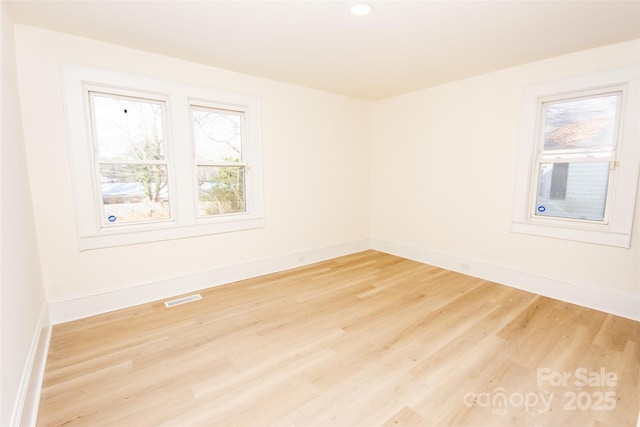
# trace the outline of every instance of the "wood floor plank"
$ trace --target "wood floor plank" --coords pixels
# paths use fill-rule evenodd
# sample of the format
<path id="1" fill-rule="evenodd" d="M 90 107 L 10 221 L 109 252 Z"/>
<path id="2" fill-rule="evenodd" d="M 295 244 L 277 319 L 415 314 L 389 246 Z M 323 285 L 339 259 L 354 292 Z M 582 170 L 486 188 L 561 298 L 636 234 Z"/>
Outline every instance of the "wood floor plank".
<path id="1" fill-rule="evenodd" d="M 419 427 L 427 425 L 426 420 L 413 411 L 410 407 L 405 406 L 395 414 L 382 425 L 382 427 Z"/>
<path id="2" fill-rule="evenodd" d="M 640 408 L 640 323 L 375 251 L 367 251 L 323 262 L 200 291 L 203 299 L 168 309 L 159 301 L 53 327 L 38 420 L 38 426 L 357 426 L 420 426 L 443 425 L 466 426 L 635 426 Z M 576 384 L 578 368 L 596 374 L 603 369 L 618 376 L 615 386 Z M 607 391 L 616 408 L 592 409 L 593 403 Z M 549 374 L 568 375 L 566 384 L 554 384 Z"/>

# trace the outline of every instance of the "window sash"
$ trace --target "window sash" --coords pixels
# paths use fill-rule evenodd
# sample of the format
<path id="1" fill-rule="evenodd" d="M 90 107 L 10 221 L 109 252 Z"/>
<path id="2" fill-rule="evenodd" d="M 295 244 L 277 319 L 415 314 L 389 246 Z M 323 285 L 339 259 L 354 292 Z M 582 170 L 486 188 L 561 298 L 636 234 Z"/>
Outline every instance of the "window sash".
<path id="1" fill-rule="evenodd" d="M 530 185 L 529 218 L 537 221 L 570 222 L 579 223 L 608 224 L 613 202 L 614 190 L 615 170 L 617 166 L 617 148 L 619 144 L 619 134 L 621 118 L 624 114 L 623 107 L 623 101 L 624 91 L 622 87 L 610 87 L 602 89 L 593 89 L 538 98 L 536 137 L 537 142 Z M 604 212 L 602 220 L 558 216 L 554 216 L 540 212 L 538 204 L 539 194 L 540 176 L 543 164 L 601 163 L 609 161 L 610 165 L 607 180 L 606 196 L 604 202 Z M 602 97 L 615 96 L 617 97 L 613 125 L 611 146 L 603 149 L 596 147 L 574 148 L 545 150 L 545 130 L 547 117 L 546 113 L 548 104 L 559 104 Z"/>
<path id="2" fill-rule="evenodd" d="M 197 206 L 198 219 L 214 218 L 228 216 L 246 215 L 249 211 L 249 204 L 247 194 L 250 180 L 247 177 L 247 169 L 242 165 L 235 164 L 231 165 L 196 165 L 197 182 L 196 195 L 195 201 Z M 223 178 L 228 182 L 223 182 L 222 185 L 214 181 L 207 181 L 211 183 L 208 189 L 203 187 L 206 181 L 201 182 L 200 175 L 203 168 L 220 169 L 216 174 L 226 170 L 229 176 Z M 234 182 L 232 169 L 237 169 L 240 176 Z M 203 210 L 210 211 L 203 214 Z M 241 194 L 238 199 L 238 192 Z"/>
<path id="3" fill-rule="evenodd" d="M 95 109 L 95 98 L 108 98 L 118 100 L 129 101 L 139 103 L 146 103 L 160 106 L 161 110 L 162 148 L 162 159 L 159 161 L 168 161 L 171 143 L 170 138 L 170 132 L 169 119 L 167 111 L 168 107 L 168 99 L 160 94 L 142 93 L 131 90 L 113 87 L 107 87 L 90 85 L 83 88 L 86 90 L 92 142 L 92 156 L 105 162 L 114 161 L 118 162 L 131 161 L 154 161 L 150 158 L 138 159 L 133 159 L 115 156 L 103 156 L 99 144 L 99 137 L 97 131 L 97 113 Z"/>
<path id="4" fill-rule="evenodd" d="M 612 184 L 613 176 L 611 168 L 607 166 L 607 162 L 570 162 L 568 163 L 540 163 L 536 175 L 536 187 L 535 194 L 532 194 L 532 217 L 539 219 L 552 219 L 558 221 L 570 221 L 608 225 L 613 187 Z M 555 194 L 553 194 L 554 180 L 556 176 L 556 165 L 567 165 L 565 178 L 561 189 L 562 197 L 558 197 L 558 187 Z M 597 174 L 599 164 L 601 172 L 603 166 L 607 169 L 604 181 L 602 175 L 584 179 L 579 175 L 585 171 L 580 171 L 580 165 L 595 165 Z M 551 171 L 546 170 L 546 179 L 542 179 L 543 165 L 554 165 Z M 602 209 L 600 212 L 600 202 L 602 202 Z"/>
<path id="5" fill-rule="evenodd" d="M 197 220 L 205 221 L 223 217 L 243 216 L 249 213 L 252 208 L 251 204 L 252 184 L 249 174 L 250 169 L 248 161 L 249 157 L 250 136 L 246 118 L 248 112 L 244 109 L 203 102 L 193 102 L 189 105 L 192 129 L 192 144 L 194 156 L 193 164 L 194 182 L 194 194 L 195 210 L 197 214 Z M 239 157 L 237 161 L 229 160 L 209 160 L 198 155 L 198 141 L 196 141 L 195 112 L 207 112 L 215 114 L 234 116 L 238 117 L 239 123 Z M 218 212 L 206 214 L 202 213 L 203 205 L 199 175 L 201 168 L 239 168 L 242 172 L 242 181 L 241 185 L 242 195 L 242 209 L 232 212 Z"/>
<path id="6" fill-rule="evenodd" d="M 600 153 L 606 154 L 615 152 L 618 142 L 618 135 L 622 113 L 623 97 L 624 92 L 622 88 L 613 89 L 608 88 L 605 90 L 591 90 L 561 95 L 556 95 L 539 99 L 538 114 L 539 119 L 537 132 L 538 136 L 540 153 L 549 155 L 566 153 L 571 154 L 583 153 L 586 155 Z M 610 131 L 611 137 L 611 144 L 603 146 L 588 146 L 568 148 L 552 148 L 546 149 L 546 127 L 549 117 L 547 113 L 549 106 L 566 104 L 612 97 L 616 98 L 613 122 L 613 126 Z M 589 132 L 589 127 L 588 123 L 582 123 L 583 130 Z M 603 120 L 603 118 L 597 116 L 587 120 Z M 579 124 L 569 121 L 568 126 Z M 607 115 L 607 112 L 601 112 L 601 115 Z M 565 115 L 570 113 L 567 111 Z"/>
<path id="7" fill-rule="evenodd" d="M 95 202 L 97 206 L 98 222 L 101 229 L 112 229 L 133 227 L 148 224 L 173 222 L 175 217 L 173 198 L 171 194 L 173 175 L 170 163 L 170 147 L 169 122 L 167 112 L 167 100 L 161 96 L 122 89 L 101 87 L 86 87 L 90 126 L 92 139 L 91 149 L 93 160 L 93 174 L 95 186 Z M 161 160 L 147 159 L 134 159 L 115 156 L 102 156 L 103 151 L 99 145 L 99 139 L 95 98 L 97 97 L 113 99 L 158 105 L 161 109 L 160 115 L 162 135 L 162 156 Z M 146 213 L 147 217 L 141 217 L 137 219 L 127 219 L 121 222 L 118 221 L 118 215 L 114 215 L 113 211 L 125 212 L 128 210 L 123 206 L 118 209 L 105 202 L 104 186 L 102 181 L 103 175 L 103 165 L 146 166 L 156 166 L 160 170 L 164 169 L 168 211 L 166 216 L 153 216 L 153 209 Z M 130 195 L 122 194 L 112 195 L 113 199 L 129 199 Z M 164 203 L 145 199 L 142 204 L 162 204 Z M 145 184 L 141 182 L 143 193 L 146 197 Z"/>
<path id="8" fill-rule="evenodd" d="M 226 108 L 216 104 L 199 102 L 198 103 L 192 102 L 189 106 L 192 129 L 191 143 L 193 148 L 194 158 L 194 162 L 200 162 L 204 164 L 222 164 L 226 163 L 230 164 L 247 162 L 248 154 L 248 148 L 250 145 L 246 116 L 248 112 L 244 109 L 233 109 L 229 106 Z M 199 143 L 195 125 L 196 121 L 195 112 L 204 112 L 226 116 L 236 117 L 239 122 L 237 136 L 240 140 L 235 143 L 239 144 L 238 157 L 237 161 L 221 158 L 217 159 L 213 159 L 198 155 L 199 149 Z M 237 149 L 231 143 L 221 140 L 215 140 L 212 135 L 206 135 L 211 139 L 224 147 L 225 142 L 234 152 Z"/>
<path id="9" fill-rule="evenodd" d="M 174 219 L 174 211 L 171 197 L 170 170 L 170 165 L 166 162 L 116 162 L 111 161 L 107 162 L 97 162 L 95 170 L 96 179 L 95 180 L 96 186 L 97 204 L 99 205 L 100 221 L 101 228 L 113 228 L 165 222 L 172 222 Z M 160 169 L 164 169 L 164 179 L 162 182 L 166 187 L 166 192 L 159 188 L 147 189 L 144 182 L 136 183 L 141 185 L 125 185 L 133 183 L 125 181 L 121 183 L 130 194 L 121 193 L 108 195 L 104 193 L 104 185 L 108 183 L 102 182 L 103 170 L 102 166 L 155 166 Z M 138 202 L 128 202 L 131 203 L 138 203 L 154 205 L 163 210 L 167 210 L 167 216 L 153 215 L 153 209 L 148 213 L 149 217 L 134 219 L 126 219 L 123 221 L 120 215 L 115 215 L 114 210 L 120 212 L 127 211 L 123 205 L 119 208 L 109 205 L 125 203 L 126 198 L 130 200 L 132 196 Z M 146 190 L 153 191 L 157 191 L 156 196 L 160 196 L 161 200 L 149 200 L 147 196 Z M 109 198 L 113 200 L 122 199 L 122 202 L 105 203 L 105 199 Z M 140 190 L 145 197 L 144 201 L 139 199 Z M 167 195 L 165 202 L 163 195 Z M 136 210 L 134 205 L 130 209 Z M 137 190 L 137 193 L 132 191 Z"/>
<path id="10" fill-rule="evenodd" d="M 617 162 L 610 162 L 607 184 L 606 195 L 604 203 L 605 208 L 602 220 L 598 220 L 578 218 L 544 215 L 538 211 L 539 206 L 537 202 L 539 194 L 540 173 L 542 164 L 555 163 L 603 163 L 594 159 L 584 159 L 581 161 L 558 161 L 554 162 L 542 161 L 535 161 L 531 184 L 529 206 L 529 218 L 535 221 L 554 223 L 560 223 L 565 222 L 569 223 L 600 224 L 605 225 L 609 224 L 613 202 L 614 195 L 615 169 Z"/>

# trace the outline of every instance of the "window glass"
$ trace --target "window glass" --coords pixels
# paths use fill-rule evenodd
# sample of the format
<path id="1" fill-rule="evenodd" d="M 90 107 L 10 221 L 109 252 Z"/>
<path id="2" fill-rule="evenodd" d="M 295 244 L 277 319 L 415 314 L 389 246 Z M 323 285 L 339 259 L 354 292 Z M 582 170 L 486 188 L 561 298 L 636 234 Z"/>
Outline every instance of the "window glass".
<path id="1" fill-rule="evenodd" d="M 95 133 L 98 157 L 102 159 L 137 160 L 160 160 L 165 158 L 163 122 L 164 111 L 162 103 L 153 101 L 92 93 L 92 98 Z"/>
<path id="2" fill-rule="evenodd" d="M 104 217 L 107 223 L 118 224 L 134 221 L 171 218 L 170 211 L 167 178 L 167 167 L 163 165 L 115 164 L 100 164 L 100 171 L 101 187 L 104 212 Z"/>
<path id="3" fill-rule="evenodd" d="M 242 157 L 242 113 L 198 107 L 193 107 L 192 110 L 194 137 L 195 153 L 196 158 L 200 161 L 223 162 L 239 162 Z"/>
<path id="4" fill-rule="evenodd" d="M 609 175 L 609 162 L 574 162 L 572 163 L 541 163 L 539 170 L 539 183 L 536 201 L 536 215 L 562 218 L 600 221 L 604 221 Z"/>
<path id="5" fill-rule="evenodd" d="M 619 95 L 614 93 L 609 95 L 555 102 L 549 102 L 544 105 L 544 152 L 571 151 L 600 151 L 609 152 L 613 149 L 617 107 Z"/>
<path id="6" fill-rule="evenodd" d="M 244 171 L 244 167 L 226 166 L 198 166 L 199 215 L 203 216 L 238 213 L 246 212 L 244 188 L 245 186 Z"/>

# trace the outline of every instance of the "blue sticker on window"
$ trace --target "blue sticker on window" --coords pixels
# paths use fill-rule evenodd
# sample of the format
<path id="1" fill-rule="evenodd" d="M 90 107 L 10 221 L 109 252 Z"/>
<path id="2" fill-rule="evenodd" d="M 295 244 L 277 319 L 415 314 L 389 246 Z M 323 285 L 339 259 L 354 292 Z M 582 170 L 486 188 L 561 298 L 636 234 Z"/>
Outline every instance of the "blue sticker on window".
<path id="1" fill-rule="evenodd" d="M 538 212 L 542 213 L 546 211 L 546 208 L 545 207 L 541 205 L 542 206 L 538 206 L 537 211 L 538 209 Z"/>
<path id="2" fill-rule="evenodd" d="M 112 223 L 116 221 L 116 217 L 115 215 L 111 215 L 107 217 L 108 221 Z"/>

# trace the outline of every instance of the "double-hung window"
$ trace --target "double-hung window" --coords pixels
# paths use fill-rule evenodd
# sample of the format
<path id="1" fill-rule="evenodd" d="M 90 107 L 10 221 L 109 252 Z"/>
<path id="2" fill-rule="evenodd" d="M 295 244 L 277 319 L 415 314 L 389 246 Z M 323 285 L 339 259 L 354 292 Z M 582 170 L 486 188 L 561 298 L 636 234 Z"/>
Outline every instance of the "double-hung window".
<path id="1" fill-rule="evenodd" d="M 247 169 L 246 158 L 248 154 L 243 153 L 243 140 L 245 120 L 244 111 L 223 109 L 211 106 L 191 105 L 191 113 L 193 128 L 193 137 L 195 150 L 194 157 L 194 169 L 197 176 L 198 206 L 198 214 L 200 218 L 218 215 L 232 215 L 246 212 L 247 208 L 245 196 L 245 173 Z"/>
<path id="2" fill-rule="evenodd" d="M 80 250 L 141 243 L 251 229 L 263 226 L 261 149 L 260 140 L 260 104 L 257 98 L 120 72 L 68 65 L 63 68 L 71 153 L 72 179 L 78 228 Z"/>
<path id="3" fill-rule="evenodd" d="M 517 175 L 513 231 L 544 236 L 617 246 L 629 247 L 636 194 L 640 148 L 638 137 L 638 68 L 628 68 L 529 87 L 525 95 L 524 116 Z"/>
<path id="4" fill-rule="evenodd" d="M 613 88 L 604 91 L 551 97 L 540 101 L 540 135 L 535 169 L 536 177 L 532 183 L 537 186 L 531 215 L 550 218 L 559 218 L 606 223 L 611 205 L 610 201 L 613 194 L 609 187 L 613 182 L 614 173 L 617 166 L 616 151 L 620 118 L 620 106 L 622 91 L 617 91 Z"/>
<path id="5" fill-rule="evenodd" d="M 101 207 L 100 223 L 104 227 L 136 222 L 171 220 L 173 216 L 171 209 L 168 180 L 169 168 L 165 137 L 166 105 L 164 100 L 134 97 L 121 95 L 122 91 L 111 90 L 110 94 L 89 90 L 89 100 L 94 158 L 95 181 L 99 185 L 97 202 Z"/>

